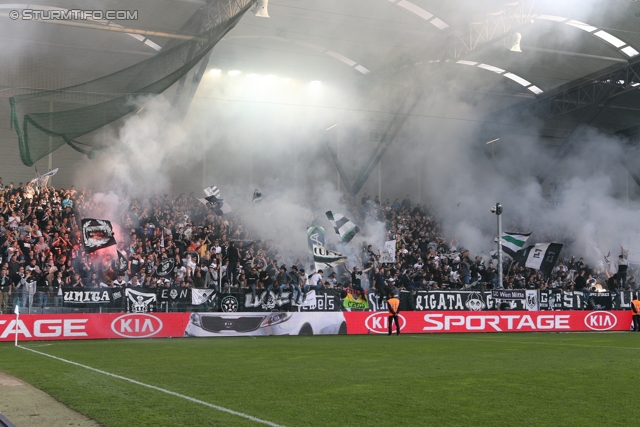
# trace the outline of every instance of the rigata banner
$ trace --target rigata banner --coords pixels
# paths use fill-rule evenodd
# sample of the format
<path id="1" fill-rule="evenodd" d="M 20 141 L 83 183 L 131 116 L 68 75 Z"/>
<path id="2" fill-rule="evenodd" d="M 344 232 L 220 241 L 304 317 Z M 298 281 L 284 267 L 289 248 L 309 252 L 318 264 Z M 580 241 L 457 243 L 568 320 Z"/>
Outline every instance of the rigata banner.
<path id="1" fill-rule="evenodd" d="M 631 302 L 634 296 L 634 292 L 628 291 L 623 292 L 619 295 L 608 292 L 591 293 L 588 304 L 585 295 L 582 291 L 543 290 L 494 290 L 490 291 L 419 291 L 414 294 L 408 291 L 400 291 L 400 310 L 405 311 L 427 310 L 446 311 L 477 311 L 492 310 L 500 308 L 514 310 L 581 310 L 585 309 L 594 310 L 631 309 Z M 386 302 L 375 293 L 369 293 L 369 306 L 372 311 L 386 311 Z"/>
<path id="2" fill-rule="evenodd" d="M 482 332 L 567 332 L 590 331 L 629 331 L 632 323 L 631 311 L 573 311 L 541 312 L 519 311 L 473 312 L 401 312 L 399 314 L 399 322 L 402 333 Z M 381 334 L 388 333 L 388 314 L 383 312 L 345 312 L 348 334 Z"/>

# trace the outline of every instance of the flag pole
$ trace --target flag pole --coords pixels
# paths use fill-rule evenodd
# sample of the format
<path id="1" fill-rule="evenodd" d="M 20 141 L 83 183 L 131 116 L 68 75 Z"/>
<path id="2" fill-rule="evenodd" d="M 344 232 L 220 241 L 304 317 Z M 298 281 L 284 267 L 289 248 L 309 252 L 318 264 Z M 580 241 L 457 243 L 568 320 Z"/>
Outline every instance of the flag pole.
<path id="1" fill-rule="evenodd" d="M 16 321 L 14 329 L 15 333 L 15 345 L 17 348 L 18 344 L 18 335 L 19 315 L 19 307 L 20 301 L 18 297 L 16 300 L 16 305 L 14 311 L 16 315 Z"/>
<path id="2" fill-rule="evenodd" d="M 498 288 L 503 290 L 503 268 L 502 264 L 503 260 L 502 241 L 502 230 L 501 215 L 503 211 L 503 206 L 499 203 L 495 203 L 497 204 L 490 209 L 492 213 L 496 214 L 497 218 L 498 238 Z"/>

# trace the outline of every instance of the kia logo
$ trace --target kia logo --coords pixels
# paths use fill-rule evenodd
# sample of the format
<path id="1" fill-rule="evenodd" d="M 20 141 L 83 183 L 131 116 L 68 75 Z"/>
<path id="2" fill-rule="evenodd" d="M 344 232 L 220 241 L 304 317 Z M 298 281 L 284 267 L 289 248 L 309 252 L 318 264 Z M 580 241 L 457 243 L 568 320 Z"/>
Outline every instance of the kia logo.
<path id="1" fill-rule="evenodd" d="M 597 331 L 603 331 L 613 329 L 617 322 L 617 319 L 615 315 L 609 312 L 605 311 L 595 311 L 590 313 L 586 316 L 584 320 L 585 324 L 589 329 Z"/>
<path id="2" fill-rule="evenodd" d="M 389 319 L 387 313 L 383 312 L 378 312 L 367 317 L 365 321 L 365 325 L 368 330 L 374 333 L 382 334 L 384 333 L 388 333 L 388 325 Z M 398 316 L 399 320 L 400 327 L 401 331 L 406 325 L 406 320 L 403 316 L 399 314 Z M 395 333 L 395 327 L 394 330 Z"/>
<path id="3" fill-rule="evenodd" d="M 119 316 L 111 322 L 111 328 L 113 332 L 120 336 L 127 338 L 143 338 L 150 337 L 157 334 L 162 330 L 163 324 L 159 318 L 150 314 L 133 313 Z"/>
<path id="4" fill-rule="evenodd" d="M 230 328 L 234 326 L 234 322 L 232 321 L 226 321 L 225 320 L 224 325 L 226 328 Z"/>

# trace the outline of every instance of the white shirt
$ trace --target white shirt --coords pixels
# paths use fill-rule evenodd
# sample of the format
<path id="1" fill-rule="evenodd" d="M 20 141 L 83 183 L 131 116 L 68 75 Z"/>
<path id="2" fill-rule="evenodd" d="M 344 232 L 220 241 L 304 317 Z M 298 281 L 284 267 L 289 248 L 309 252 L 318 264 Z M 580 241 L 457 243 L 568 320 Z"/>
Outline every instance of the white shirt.
<path id="1" fill-rule="evenodd" d="M 21 220 L 20 216 L 9 216 L 8 221 L 9 228 L 17 228 L 19 225 Z"/>
<path id="2" fill-rule="evenodd" d="M 184 277 L 186 273 L 186 269 L 184 266 L 180 266 L 174 270 L 178 277 L 183 278 L 185 278 Z"/>
<path id="3" fill-rule="evenodd" d="M 322 279 L 322 275 L 319 273 L 315 273 L 309 280 L 309 284 L 314 287 L 318 285 L 318 282 Z"/>

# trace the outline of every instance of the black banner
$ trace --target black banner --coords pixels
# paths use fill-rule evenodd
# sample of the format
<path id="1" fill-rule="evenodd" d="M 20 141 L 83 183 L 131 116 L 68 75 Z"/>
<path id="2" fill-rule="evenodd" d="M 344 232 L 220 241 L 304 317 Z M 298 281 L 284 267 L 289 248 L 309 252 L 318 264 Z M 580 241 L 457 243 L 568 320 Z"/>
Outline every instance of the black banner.
<path id="1" fill-rule="evenodd" d="M 116 244 L 111 223 L 107 220 L 91 219 L 82 219 L 81 224 L 82 233 L 85 250 L 90 253 Z"/>
<path id="2" fill-rule="evenodd" d="M 175 260 L 172 258 L 167 258 L 163 260 L 162 260 L 158 266 L 156 270 L 155 274 L 160 277 L 165 277 L 169 276 L 173 273 L 175 266 Z"/>
<path id="3" fill-rule="evenodd" d="M 535 304 L 527 304 L 527 299 L 517 299 L 495 298 L 496 290 L 483 292 L 475 291 L 419 291 L 414 294 L 407 291 L 400 291 L 400 310 L 460 311 L 505 310 L 535 310 Z M 588 306 L 584 293 L 580 291 L 542 290 L 536 290 L 539 310 L 577 310 L 586 309 L 593 310 L 630 309 L 634 293 L 629 291 L 623 292 L 619 295 L 611 292 L 591 292 Z M 376 293 L 369 293 L 370 311 L 383 311 L 387 309 L 385 300 L 380 298 Z M 523 290 L 522 292 L 526 297 L 526 292 L 532 292 Z"/>
<path id="4" fill-rule="evenodd" d="M 77 304 L 91 305 L 108 304 L 113 301 L 112 290 L 111 288 L 74 288 L 62 288 L 63 304 L 67 305 L 68 304 L 72 305 Z"/>
<path id="5" fill-rule="evenodd" d="M 154 312 L 157 298 L 156 291 L 155 289 L 136 287 L 138 288 L 126 288 L 125 292 L 127 312 L 138 313 Z"/>
<path id="6" fill-rule="evenodd" d="M 342 311 L 342 302 L 340 292 L 332 289 L 322 289 L 324 290 L 310 291 L 305 295 L 304 302 L 300 305 L 295 304 L 292 300 L 292 293 L 289 291 L 283 291 L 280 297 L 278 297 L 278 292 L 262 290 L 258 291 L 255 300 L 251 292 L 245 293 L 240 302 L 240 310 L 245 311 L 272 311 L 276 310 L 281 311 Z M 224 294 L 220 294 L 220 298 L 223 298 Z"/>
<path id="7" fill-rule="evenodd" d="M 562 310 L 563 306 L 562 290 L 538 290 L 539 298 L 539 310 Z"/>
<path id="8" fill-rule="evenodd" d="M 424 310 L 447 311 L 481 311 L 495 308 L 495 301 L 490 291 L 481 292 L 477 291 L 418 291 L 414 297 L 410 292 L 401 292 L 401 310 Z M 413 305 L 411 299 L 414 298 Z M 387 308 L 385 303 L 384 309 Z"/>
<path id="9" fill-rule="evenodd" d="M 117 259 L 117 270 L 119 274 L 124 274 L 128 268 L 128 262 L 125 256 L 119 251 L 117 251 L 118 258 Z"/>
<path id="10" fill-rule="evenodd" d="M 342 311 L 342 304 L 341 295 L 339 291 L 332 289 L 315 290 L 315 301 L 312 300 L 310 304 L 305 303 L 301 308 L 300 306 L 301 311 Z"/>
<path id="11" fill-rule="evenodd" d="M 185 302 L 190 304 L 192 299 L 191 294 L 191 289 L 179 287 L 180 288 L 157 288 L 157 300 L 161 302 Z"/>
<path id="12" fill-rule="evenodd" d="M 519 289 L 505 289 L 503 290 L 492 290 L 492 296 L 494 299 L 511 300 L 526 300 L 526 291 Z"/>

